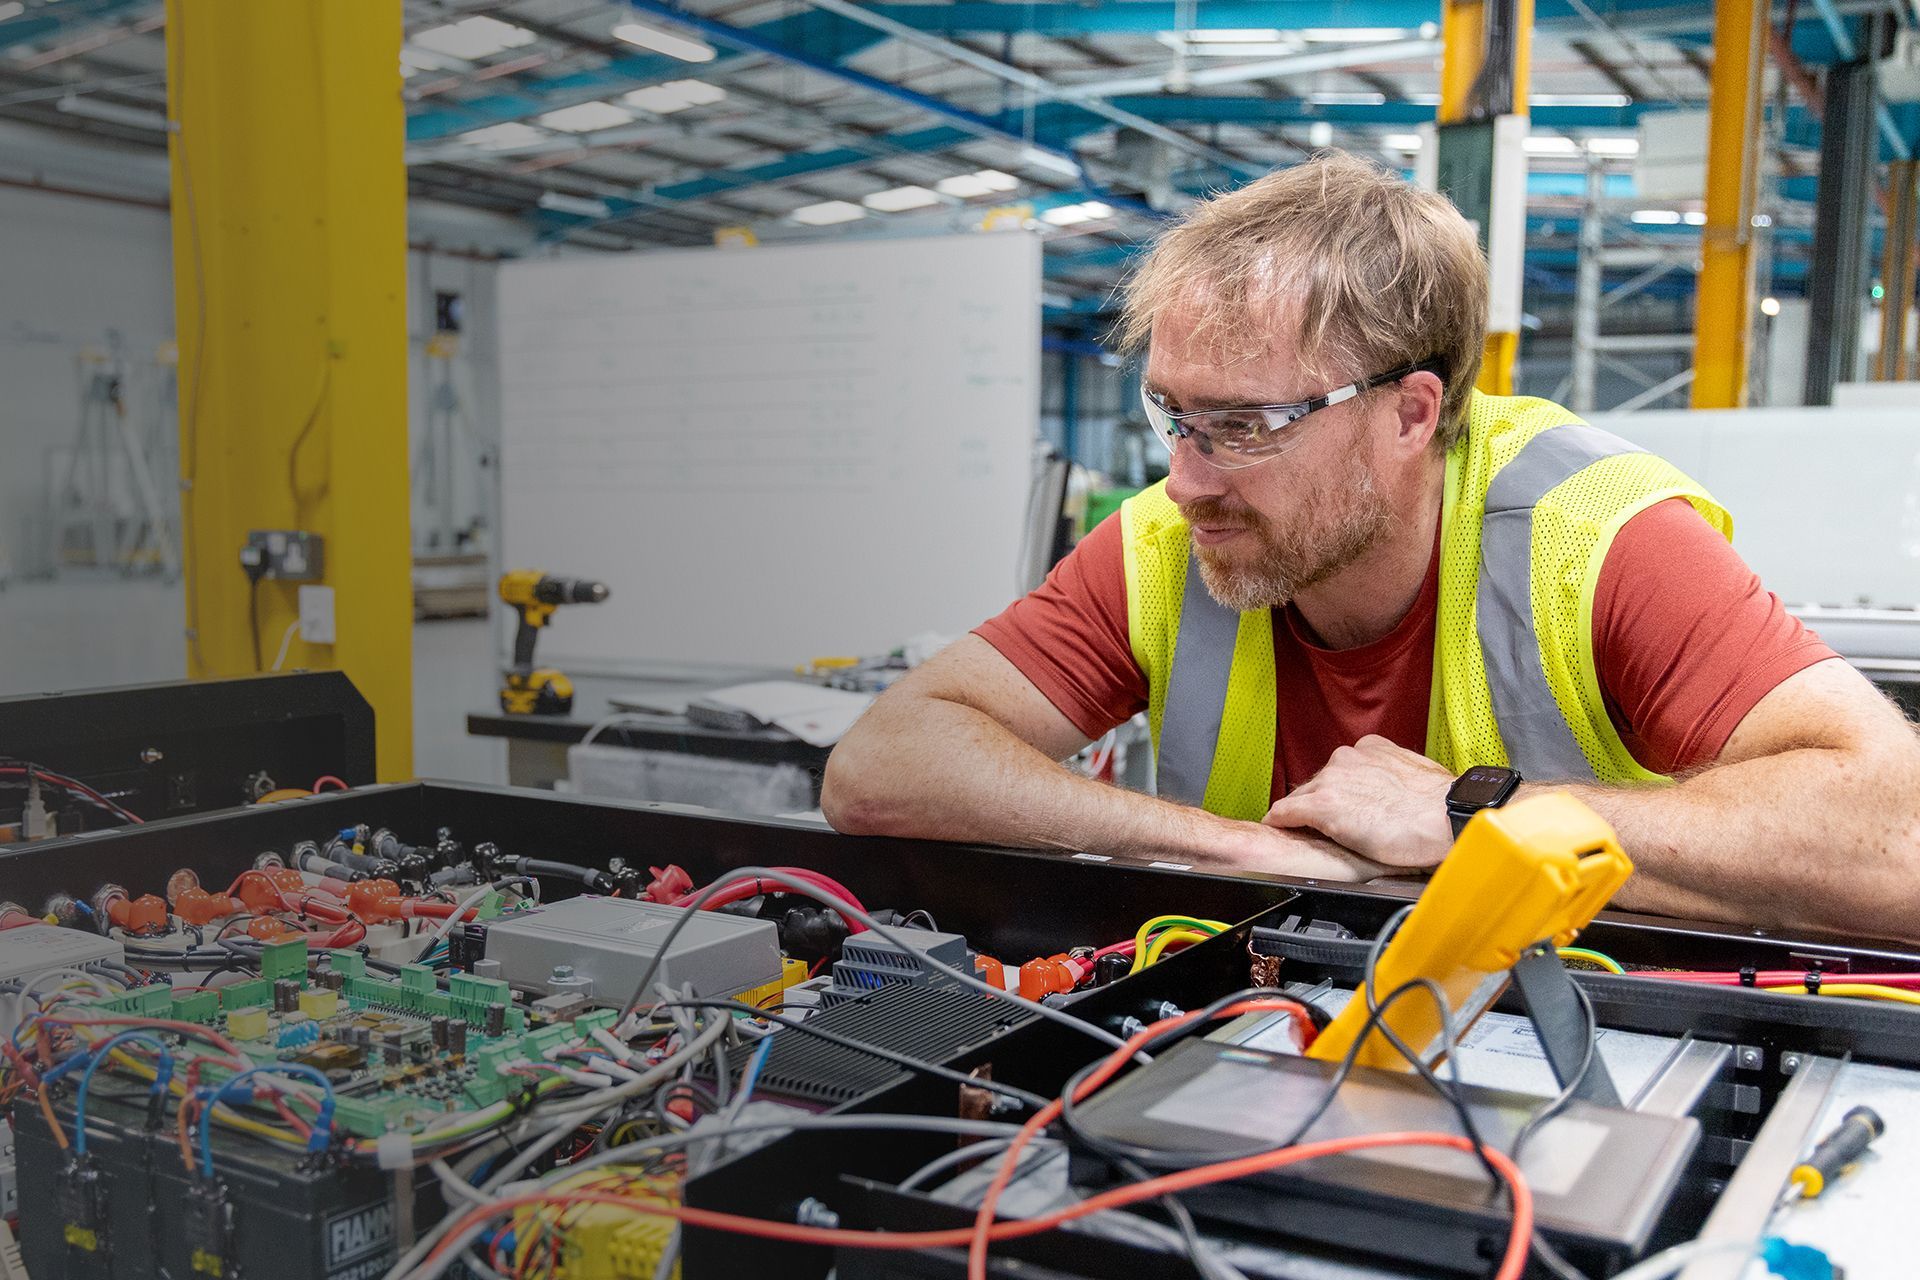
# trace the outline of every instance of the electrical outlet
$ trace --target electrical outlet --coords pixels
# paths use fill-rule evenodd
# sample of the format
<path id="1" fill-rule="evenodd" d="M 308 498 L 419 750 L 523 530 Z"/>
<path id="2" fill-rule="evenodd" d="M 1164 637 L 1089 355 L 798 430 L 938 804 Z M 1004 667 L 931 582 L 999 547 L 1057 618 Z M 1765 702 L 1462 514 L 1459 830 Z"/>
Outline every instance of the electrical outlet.
<path id="1" fill-rule="evenodd" d="M 336 644 L 335 592 L 331 586 L 303 585 L 298 588 L 298 602 L 301 639 L 307 644 Z"/>
<path id="2" fill-rule="evenodd" d="M 324 577 L 324 538 L 319 534 L 296 530 L 251 530 L 241 553 L 241 565 L 251 578 L 284 581 L 317 581 Z"/>

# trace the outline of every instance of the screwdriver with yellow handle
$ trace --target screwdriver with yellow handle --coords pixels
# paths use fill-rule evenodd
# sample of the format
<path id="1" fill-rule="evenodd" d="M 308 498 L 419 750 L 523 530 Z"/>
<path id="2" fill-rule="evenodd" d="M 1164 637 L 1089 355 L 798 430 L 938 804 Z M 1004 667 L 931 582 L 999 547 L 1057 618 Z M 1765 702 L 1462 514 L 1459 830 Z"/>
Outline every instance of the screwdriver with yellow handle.
<path id="1" fill-rule="evenodd" d="M 1856 1106 L 1846 1112 L 1838 1126 L 1821 1141 L 1807 1159 L 1793 1168 L 1789 1176 L 1789 1185 L 1782 1199 L 1783 1205 L 1799 1199 L 1815 1199 L 1822 1195 L 1828 1186 L 1856 1163 L 1874 1141 L 1884 1133 L 1884 1121 L 1876 1112 L 1866 1106 Z"/>

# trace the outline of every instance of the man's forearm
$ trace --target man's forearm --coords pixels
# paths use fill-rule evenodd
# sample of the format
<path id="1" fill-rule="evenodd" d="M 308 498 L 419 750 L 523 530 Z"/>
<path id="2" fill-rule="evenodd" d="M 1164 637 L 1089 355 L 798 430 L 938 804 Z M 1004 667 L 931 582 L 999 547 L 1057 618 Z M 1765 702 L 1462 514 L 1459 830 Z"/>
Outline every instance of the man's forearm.
<path id="1" fill-rule="evenodd" d="M 1353 878 L 1355 864 L 1307 836 L 1274 843 L 1275 832 L 1102 783 L 1072 772 L 1021 740 L 984 713 L 960 703 L 925 697 L 878 703 L 834 751 L 823 787 L 822 808 L 840 831 L 1127 855 L 1172 855 L 1287 874 Z"/>
<path id="2" fill-rule="evenodd" d="M 1637 871 L 1611 904 L 1621 909 L 1761 925 L 1792 922 L 1867 936 L 1913 938 L 1920 933 L 1920 798 L 1909 752 L 1876 759 L 1857 752 L 1808 748 L 1717 767 L 1666 788 L 1624 788 L 1551 785 L 1544 789 L 1569 789 L 1610 821 Z"/>

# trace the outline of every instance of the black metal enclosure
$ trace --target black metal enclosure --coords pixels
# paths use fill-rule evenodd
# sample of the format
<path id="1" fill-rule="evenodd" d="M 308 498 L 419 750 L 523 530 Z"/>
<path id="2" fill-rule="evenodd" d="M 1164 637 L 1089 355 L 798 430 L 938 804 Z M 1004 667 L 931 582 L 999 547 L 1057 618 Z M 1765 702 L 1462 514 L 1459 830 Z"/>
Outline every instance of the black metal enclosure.
<path id="1" fill-rule="evenodd" d="M 85 783 L 147 820 L 232 808 L 275 788 L 309 789 L 325 774 L 352 786 L 375 781 L 373 710 L 342 672 L 312 672 L 164 683 L 0 698 L 0 756 L 27 761 Z M 112 826 L 117 820 L 83 804 L 66 810 L 88 830 Z M 19 807 L 18 790 L 0 791 L 0 822 L 11 822 Z"/>
<path id="2" fill-rule="evenodd" d="M 0 895 L 36 908 L 56 891 L 83 897 L 108 880 L 137 893 L 160 892 L 174 869 L 190 865 L 208 882 L 249 868 L 257 855 L 353 826 L 388 827 L 409 842 L 426 842 L 444 827 L 461 845 L 494 842 L 502 853 L 603 867 L 615 856 L 646 867 L 678 863 L 699 883 L 743 865 L 794 865 L 825 872 L 851 887 L 870 908 L 926 909 L 948 930 L 1009 963 L 1130 937 L 1141 921 L 1170 911 L 1241 923 L 1242 927 L 1075 1001 L 1075 1014 L 1114 1027 L 1127 1017 L 1151 1018 L 1163 1000 L 1187 1010 L 1249 985 L 1249 929 L 1321 922 L 1361 936 L 1373 935 L 1413 891 L 1406 888 L 1339 886 L 1268 875 L 1227 876 L 1167 863 L 840 835 L 805 821 L 732 819 L 708 812 L 479 786 L 414 782 L 167 821 L 0 853 Z M 1742 1050 L 1702 1111 L 1708 1138 L 1675 1206 L 1671 1233 L 1697 1229 L 1705 1206 L 1788 1080 L 1787 1055 L 1823 1054 L 1920 1068 L 1920 1015 L 1901 1007 L 1581 973 L 1603 1027 L 1722 1041 Z M 793 1223 L 803 1200 L 825 1205 L 848 1226 L 949 1226 L 960 1212 L 891 1186 L 952 1142 L 923 1134 L 829 1135 L 799 1131 L 695 1177 L 687 1186 L 688 1204 Z M 1629 965 L 1722 970 L 1920 971 L 1920 952 L 1908 947 L 1606 913 L 1580 939 Z M 683 1258 L 687 1277 L 818 1276 L 836 1264 L 843 1276 L 962 1275 L 954 1255 L 851 1252 L 837 1260 L 827 1250 L 689 1229 Z M 989 1065 L 996 1080 L 1052 1096 L 1077 1069 L 1106 1052 L 1095 1040 L 1053 1023 L 1028 1021 L 943 1063 L 962 1071 Z M 1168 1265 L 1164 1255 L 1057 1234 L 994 1250 L 1003 1274 L 1122 1275 Z M 953 1084 L 903 1074 L 842 1110 L 954 1115 L 962 1104 Z M 1286 980 L 1354 979 L 1352 962 L 1334 949 L 1323 962 L 1286 960 Z"/>

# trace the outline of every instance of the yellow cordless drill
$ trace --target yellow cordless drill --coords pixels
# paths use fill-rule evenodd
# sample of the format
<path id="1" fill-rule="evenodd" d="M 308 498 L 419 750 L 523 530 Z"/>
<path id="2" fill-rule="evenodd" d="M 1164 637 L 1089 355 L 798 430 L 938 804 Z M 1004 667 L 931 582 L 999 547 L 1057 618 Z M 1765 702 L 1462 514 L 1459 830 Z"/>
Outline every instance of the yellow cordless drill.
<path id="1" fill-rule="evenodd" d="M 572 682 L 560 671 L 532 666 L 537 633 L 547 625 L 555 609 L 562 604 L 604 602 L 610 589 L 601 582 L 553 577 L 534 570 L 515 570 L 500 577 L 499 597 L 517 610 L 519 617 L 512 666 L 500 691 L 501 708 L 508 714 L 567 715 L 573 707 Z"/>

